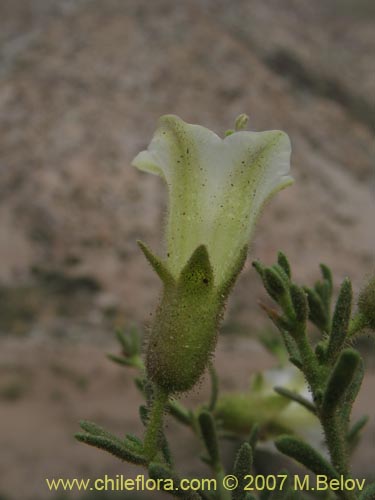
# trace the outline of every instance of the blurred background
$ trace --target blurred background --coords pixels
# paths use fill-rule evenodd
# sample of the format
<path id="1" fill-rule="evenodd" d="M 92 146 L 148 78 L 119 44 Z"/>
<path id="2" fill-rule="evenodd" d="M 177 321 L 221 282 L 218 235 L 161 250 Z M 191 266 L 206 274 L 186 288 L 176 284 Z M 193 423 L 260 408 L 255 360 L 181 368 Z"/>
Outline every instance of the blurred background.
<path id="1" fill-rule="evenodd" d="M 375 236 L 374 231 L 373 165 L 374 161 L 375 5 L 371 0 L 261 0 L 0 0 L 0 493 L 2 500 L 56 499 L 44 484 L 45 477 L 97 477 L 104 474 L 134 474 L 134 470 L 101 452 L 76 443 L 72 437 L 81 418 L 91 419 L 118 432 L 141 432 L 137 414 L 140 401 L 132 381 L 132 373 L 110 364 L 104 353 L 117 351 L 112 330 L 132 324 L 145 326 L 158 300 L 159 282 L 135 245 L 140 238 L 160 253 L 167 196 L 160 180 L 130 167 L 133 156 L 148 145 L 159 115 L 173 112 L 189 122 L 199 123 L 223 135 L 240 112 L 248 113 L 250 130 L 283 129 L 290 135 L 293 147 L 292 171 L 297 183 L 276 196 L 262 215 L 246 266 L 228 307 L 215 362 L 223 388 L 246 388 L 251 372 L 274 365 L 274 361 L 256 341 L 258 333 L 271 328 L 256 302 L 266 297 L 250 262 L 257 257 L 270 264 L 280 248 L 289 256 L 297 283 L 314 284 L 322 261 L 333 268 L 336 290 L 345 275 L 352 277 L 355 293 L 374 267 Z M 362 347 L 369 370 L 355 412 L 371 415 L 364 442 L 355 457 L 354 471 L 362 478 L 373 475 L 375 433 L 373 389 L 374 379 L 374 339 L 365 339 Z M 177 441 L 185 439 L 177 454 L 184 471 L 194 474 L 195 445 L 170 424 Z M 190 396 L 188 403 L 205 397 L 205 383 Z M 91 493 L 87 498 L 105 498 Z"/>

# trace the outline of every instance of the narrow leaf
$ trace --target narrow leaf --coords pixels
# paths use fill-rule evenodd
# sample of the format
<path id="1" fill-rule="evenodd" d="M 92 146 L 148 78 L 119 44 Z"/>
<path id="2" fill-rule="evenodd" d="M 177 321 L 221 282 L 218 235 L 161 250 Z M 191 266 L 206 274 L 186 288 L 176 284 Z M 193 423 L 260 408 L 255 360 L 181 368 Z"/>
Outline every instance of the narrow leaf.
<path id="1" fill-rule="evenodd" d="M 352 407 L 356 399 L 361 387 L 365 372 L 364 364 L 362 359 L 359 355 L 359 365 L 355 373 L 352 381 L 349 386 L 345 396 L 345 401 L 342 412 L 344 421 L 349 422 L 351 413 Z"/>
<path id="2" fill-rule="evenodd" d="M 361 361 L 360 355 L 354 349 L 346 349 L 341 354 L 333 369 L 324 392 L 322 407 L 323 414 L 328 415 L 333 414 L 339 405 L 341 405 L 347 392 L 353 381 Z"/>
<path id="3" fill-rule="evenodd" d="M 307 295 L 305 291 L 301 288 L 294 284 L 291 284 L 290 288 L 290 292 L 293 306 L 296 316 L 296 320 L 301 324 L 305 324 L 307 320 L 309 312 Z"/>
<path id="4" fill-rule="evenodd" d="M 256 423 L 254 423 L 252 427 L 248 438 L 248 442 L 251 447 L 253 454 L 257 444 L 259 436 L 259 425 Z"/>
<path id="5" fill-rule="evenodd" d="M 316 409 L 313 403 L 295 392 L 282 387 L 274 387 L 275 392 L 301 405 L 309 411 L 315 415 L 316 415 Z"/>
<path id="6" fill-rule="evenodd" d="M 123 445 L 120 445 L 117 441 L 113 441 L 105 437 L 101 436 L 96 436 L 89 434 L 78 433 L 74 437 L 79 441 L 106 451 L 122 460 L 135 464 L 146 465 L 147 461 L 144 457 L 129 450 Z"/>
<path id="7" fill-rule="evenodd" d="M 351 446 L 355 445 L 359 438 L 359 435 L 362 430 L 365 426 L 369 420 L 369 418 L 367 415 L 363 416 L 355 422 L 347 434 L 347 440 L 350 446 Z"/>
<path id="8" fill-rule="evenodd" d="M 130 339 L 122 330 L 118 329 L 115 332 L 116 337 L 121 346 L 124 353 L 129 355 L 131 350 Z"/>
<path id="9" fill-rule="evenodd" d="M 141 368 L 143 367 L 143 363 L 141 359 L 137 356 L 132 357 L 128 357 L 128 358 L 115 355 L 108 353 L 106 357 L 117 364 L 128 367 L 137 368 Z"/>
<path id="10" fill-rule="evenodd" d="M 277 260 L 279 265 L 284 271 L 288 277 L 289 279 L 291 276 L 291 268 L 288 260 L 286 256 L 283 252 L 279 251 L 278 254 L 278 258 Z"/>
<path id="11" fill-rule="evenodd" d="M 326 332 L 329 330 L 328 325 L 328 320 L 324 305 L 321 298 L 316 291 L 304 286 L 304 289 L 307 295 L 308 300 L 309 312 L 309 319 L 322 331 Z"/>
<path id="12" fill-rule="evenodd" d="M 172 400 L 170 400 L 167 406 L 167 411 L 177 420 L 185 425 L 190 426 L 192 422 L 192 415 L 190 411 L 181 405 L 178 401 Z"/>
<path id="13" fill-rule="evenodd" d="M 238 485 L 236 489 L 232 492 L 232 500 L 242 500 L 246 497 L 246 493 L 245 488 L 249 480 L 245 479 L 246 475 L 250 474 L 252 466 L 253 459 L 253 455 L 252 450 L 248 442 L 243 443 L 238 452 L 234 464 L 233 473 L 238 480 Z"/>
<path id="14" fill-rule="evenodd" d="M 136 436 L 132 434 L 128 433 L 126 435 L 126 439 L 129 441 L 133 442 L 135 445 L 139 446 L 143 446 L 142 440 Z"/>
<path id="15" fill-rule="evenodd" d="M 80 427 L 86 432 L 94 436 L 99 436 L 104 437 L 110 440 L 118 442 L 119 444 L 123 444 L 122 443 L 121 439 L 117 437 L 100 426 L 90 421 L 83 420 L 79 422 Z"/>
<path id="16" fill-rule="evenodd" d="M 263 274 L 263 281 L 266 289 L 269 294 L 276 302 L 280 302 L 281 298 L 287 293 L 287 289 L 283 280 L 280 276 L 279 273 L 272 268 L 265 268 Z"/>
<path id="17" fill-rule="evenodd" d="M 332 321 L 332 326 L 327 352 L 327 360 L 333 361 L 336 359 L 346 339 L 351 314 L 352 296 L 352 286 L 350 281 L 347 277 L 341 286 Z"/>
<path id="18" fill-rule="evenodd" d="M 173 465 L 173 460 L 172 456 L 167 439 L 165 433 L 163 432 L 161 436 L 161 450 L 164 458 L 168 466 L 172 467 Z"/>
<path id="19" fill-rule="evenodd" d="M 129 334 L 132 352 L 133 355 L 138 355 L 141 353 L 142 349 L 142 341 L 140 333 L 138 329 L 134 326 L 130 329 L 130 330 Z"/>
<path id="20" fill-rule="evenodd" d="M 331 479 L 338 479 L 338 473 L 328 461 L 317 451 L 308 444 L 298 438 L 286 435 L 276 438 L 275 444 L 278 450 L 282 453 L 294 459 L 316 474 L 320 474 L 328 476 Z"/>
<path id="21" fill-rule="evenodd" d="M 213 418 L 212 414 L 207 411 L 202 411 L 199 416 L 198 419 L 200 426 L 202 437 L 206 447 L 208 453 L 213 465 L 216 465 L 220 463 L 220 458 L 219 454 L 217 434 L 215 422 Z"/>
<path id="22" fill-rule="evenodd" d="M 330 293 L 332 293 L 333 287 L 333 281 L 331 269 L 326 265 L 322 263 L 320 265 L 320 269 L 323 277 L 324 279 L 328 284 Z"/>

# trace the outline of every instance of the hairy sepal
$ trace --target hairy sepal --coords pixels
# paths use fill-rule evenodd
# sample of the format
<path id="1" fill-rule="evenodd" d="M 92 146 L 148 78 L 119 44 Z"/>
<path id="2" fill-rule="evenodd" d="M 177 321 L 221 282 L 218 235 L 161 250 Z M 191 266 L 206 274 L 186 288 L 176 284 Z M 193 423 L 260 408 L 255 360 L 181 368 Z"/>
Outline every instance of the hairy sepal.
<path id="1" fill-rule="evenodd" d="M 214 282 L 213 272 L 206 247 L 201 245 L 194 252 L 182 270 L 176 282 L 169 281 L 164 283 L 163 295 L 149 336 L 146 355 L 146 365 L 148 376 L 158 385 L 170 393 L 185 392 L 193 387 L 206 369 L 216 344 L 218 324 L 223 312 L 225 298 L 219 294 Z"/>

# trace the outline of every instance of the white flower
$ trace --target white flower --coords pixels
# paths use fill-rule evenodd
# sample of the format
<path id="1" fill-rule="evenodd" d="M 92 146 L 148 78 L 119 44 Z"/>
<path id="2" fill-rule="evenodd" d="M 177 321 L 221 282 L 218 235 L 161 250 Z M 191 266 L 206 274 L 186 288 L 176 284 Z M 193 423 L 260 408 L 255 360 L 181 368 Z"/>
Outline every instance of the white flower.
<path id="1" fill-rule="evenodd" d="M 158 127 L 147 150 L 139 153 L 132 164 L 140 169 L 160 176 L 165 180 L 169 191 L 169 208 L 167 224 L 167 257 L 165 265 L 176 280 L 182 269 L 198 246 L 206 245 L 214 275 L 215 285 L 219 286 L 227 281 L 233 273 L 233 266 L 251 237 L 255 223 L 263 205 L 271 196 L 293 182 L 289 174 L 291 146 L 287 135 L 280 131 L 251 132 L 245 131 L 234 132 L 222 139 L 213 132 L 201 126 L 186 123 L 177 116 L 167 115 L 160 118 Z"/>
<path id="2" fill-rule="evenodd" d="M 261 132 L 228 132 L 224 140 L 204 127 L 188 124 L 175 116 L 168 115 L 161 118 L 157 129 L 147 150 L 142 152 L 133 160 L 133 164 L 140 169 L 159 175 L 165 180 L 169 191 L 169 208 L 167 224 L 167 257 L 163 263 L 141 242 L 140 246 L 146 257 L 163 282 L 163 294 L 148 339 L 146 354 L 146 368 L 148 376 L 155 384 L 169 393 L 183 392 L 194 386 L 206 368 L 216 344 L 218 325 L 222 317 L 225 302 L 246 257 L 247 244 L 262 206 L 270 196 L 293 181 L 289 175 L 290 145 L 288 136 L 281 131 Z M 236 121 L 237 128 L 247 121 L 245 116 Z"/>

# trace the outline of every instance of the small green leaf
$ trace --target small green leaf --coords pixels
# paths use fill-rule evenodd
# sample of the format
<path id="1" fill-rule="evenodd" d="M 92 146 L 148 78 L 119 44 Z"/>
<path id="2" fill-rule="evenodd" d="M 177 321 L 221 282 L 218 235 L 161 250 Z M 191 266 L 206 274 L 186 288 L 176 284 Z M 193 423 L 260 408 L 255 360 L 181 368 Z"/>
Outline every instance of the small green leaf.
<path id="1" fill-rule="evenodd" d="M 248 438 L 248 442 L 254 454 L 254 452 L 258 441 L 259 435 L 259 424 L 255 423 L 254 423 L 252 427 Z"/>
<path id="2" fill-rule="evenodd" d="M 129 341 L 131 349 L 131 353 L 130 354 L 134 356 L 139 355 L 141 354 L 142 350 L 142 341 L 140 333 L 138 329 L 134 326 L 132 326 L 129 331 Z"/>
<path id="3" fill-rule="evenodd" d="M 328 321 L 330 321 L 330 312 L 332 296 L 333 286 L 332 274 L 330 269 L 325 264 L 320 264 L 320 268 L 323 279 L 323 281 L 319 281 L 315 284 L 314 288 L 317 293 L 321 299 L 324 306 Z"/>
<path id="4" fill-rule="evenodd" d="M 144 457 L 139 454 L 135 453 L 131 450 L 127 449 L 124 444 L 120 444 L 117 440 L 115 441 L 102 436 L 89 434 L 78 433 L 74 436 L 77 440 L 84 443 L 98 448 L 108 452 L 113 455 L 127 462 L 140 465 L 146 465 L 147 461 Z"/>
<path id="5" fill-rule="evenodd" d="M 363 416 L 355 422 L 347 434 L 347 440 L 350 446 L 353 446 L 358 442 L 360 433 L 365 426 L 369 420 L 369 418 L 367 415 Z"/>
<path id="6" fill-rule="evenodd" d="M 162 432 L 161 435 L 161 450 L 164 458 L 168 466 L 172 467 L 173 465 L 173 460 L 172 456 L 167 439 L 164 432 Z"/>
<path id="7" fill-rule="evenodd" d="M 212 414 L 207 411 L 202 411 L 199 416 L 198 419 L 200 425 L 201 433 L 204 442 L 212 464 L 216 465 L 220 463 L 220 459 L 216 427 Z"/>
<path id="8" fill-rule="evenodd" d="M 143 446 L 142 440 L 140 439 L 136 436 L 132 434 L 128 433 L 126 435 L 126 439 L 129 441 L 133 442 L 135 445 L 139 446 Z"/>
<path id="9" fill-rule="evenodd" d="M 260 307 L 263 309 L 270 319 L 272 321 L 282 334 L 289 331 L 290 330 L 292 326 L 289 320 L 283 316 L 282 316 L 274 309 L 273 309 L 261 302 L 260 303 Z M 290 336 L 289 334 L 290 338 L 293 338 Z"/>
<path id="10" fill-rule="evenodd" d="M 129 355 L 131 352 L 131 348 L 130 339 L 122 330 L 118 329 L 115 332 L 116 337 L 122 348 L 124 354 L 125 354 Z"/>
<path id="11" fill-rule="evenodd" d="M 307 295 L 305 291 L 301 288 L 294 284 L 291 284 L 290 288 L 290 292 L 293 306 L 296 316 L 296 320 L 300 323 L 304 325 L 307 320 L 309 312 Z"/>
<path id="12" fill-rule="evenodd" d="M 276 302 L 280 302 L 280 301 L 287 293 L 287 289 L 283 280 L 275 269 L 271 268 L 264 268 L 263 278 L 264 284 L 266 289 L 269 294 Z"/>
<path id="13" fill-rule="evenodd" d="M 354 379 L 361 362 L 360 354 L 353 349 L 345 349 L 341 354 L 333 369 L 333 370 L 328 380 L 324 393 L 322 405 L 322 413 L 325 415 L 332 415 L 336 410 L 344 401 L 344 399 Z"/>
<path id="14" fill-rule="evenodd" d="M 253 460 L 253 453 L 251 447 L 248 442 L 243 443 L 238 452 L 235 461 L 233 470 L 233 474 L 237 477 L 238 481 L 238 485 L 236 489 L 232 492 L 232 500 L 243 500 L 246 496 L 245 486 L 249 481 L 245 478 L 251 471 Z"/>
<path id="15" fill-rule="evenodd" d="M 252 262 L 252 265 L 257 272 L 259 276 L 263 279 L 263 278 L 265 267 L 259 260 L 257 260 Z"/>
<path id="16" fill-rule="evenodd" d="M 328 284 L 330 293 L 332 293 L 333 287 L 333 283 L 332 272 L 330 268 L 326 265 L 322 263 L 320 265 L 320 269 L 323 277 L 324 279 Z"/>
<path id="17" fill-rule="evenodd" d="M 182 406 L 178 401 L 171 399 L 167 405 L 167 411 L 177 420 L 185 425 L 190 426 L 192 422 L 192 416 L 191 411 Z"/>
<path id="18" fill-rule="evenodd" d="M 316 409 L 314 404 L 294 391 L 291 391 L 285 388 L 281 387 L 274 387 L 275 392 L 301 405 L 309 411 L 315 415 L 316 415 Z"/>
<path id="19" fill-rule="evenodd" d="M 361 387 L 365 372 L 364 363 L 361 357 L 358 354 L 359 358 L 359 365 L 349 386 L 345 396 L 345 402 L 343 406 L 342 412 L 343 420 L 349 422 L 352 407 L 356 399 L 358 394 Z"/>
<path id="20" fill-rule="evenodd" d="M 308 287 L 304 287 L 308 299 L 309 313 L 309 319 L 322 331 L 326 332 L 329 330 L 328 325 L 328 319 L 326 311 L 323 303 L 321 298 L 316 291 Z"/>
<path id="21" fill-rule="evenodd" d="M 347 336 L 348 328 L 351 314 L 352 296 L 352 286 L 350 281 L 347 277 L 341 286 L 332 321 L 332 326 L 327 352 L 327 359 L 332 362 L 336 359 L 344 343 Z"/>
<path id="22" fill-rule="evenodd" d="M 133 368 L 137 368 L 141 369 L 143 368 L 143 364 L 142 360 L 139 356 L 123 357 L 115 355 L 108 353 L 107 358 L 119 365 Z"/>
<path id="23" fill-rule="evenodd" d="M 294 459 L 316 474 L 320 474 L 328 476 L 331 479 L 337 479 L 339 475 L 330 463 L 317 451 L 308 444 L 300 439 L 292 436 L 284 435 L 276 439 L 275 444 L 278 450 L 282 453 Z"/>
<path id="24" fill-rule="evenodd" d="M 84 431 L 93 436 L 100 436 L 109 439 L 109 440 L 118 442 L 121 446 L 123 444 L 122 440 L 113 434 L 106 430 L 100 426 L 90 421 L 83 420 L 79 422 L 80 427 L 84 430 Z"/>
<path id="25" fill-rule="evenodd" d="M 283 252 L 279 251 L 278 254 L 278 258 L 277 260 L 279 265 L 284 271 L 288 277 L 289 278 L 291 278 L 291 268 L 288 260 L 286 256 Z"/>

